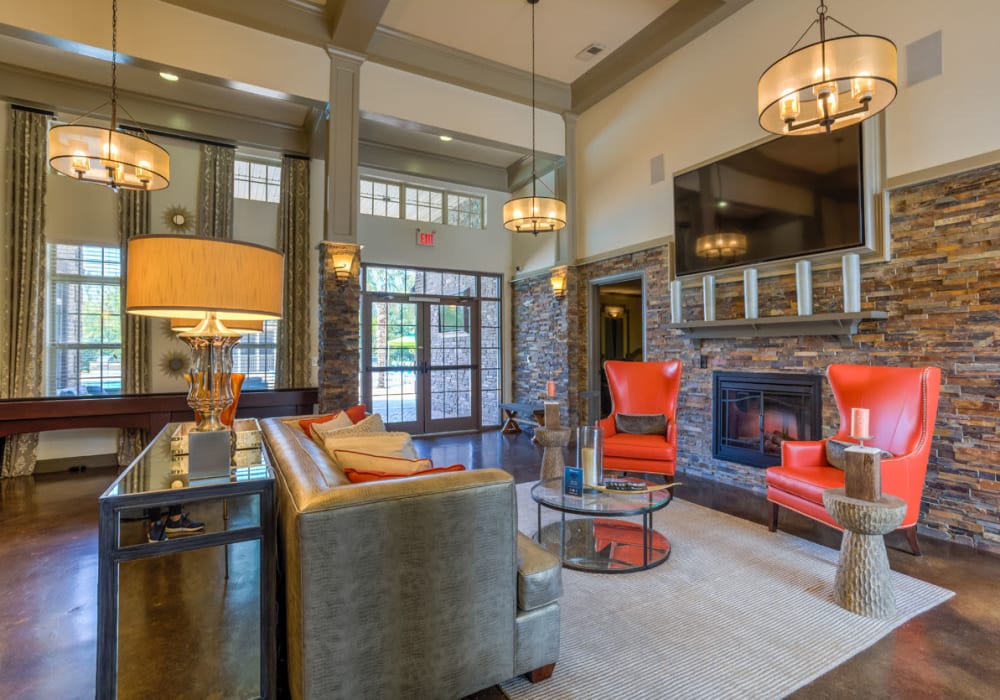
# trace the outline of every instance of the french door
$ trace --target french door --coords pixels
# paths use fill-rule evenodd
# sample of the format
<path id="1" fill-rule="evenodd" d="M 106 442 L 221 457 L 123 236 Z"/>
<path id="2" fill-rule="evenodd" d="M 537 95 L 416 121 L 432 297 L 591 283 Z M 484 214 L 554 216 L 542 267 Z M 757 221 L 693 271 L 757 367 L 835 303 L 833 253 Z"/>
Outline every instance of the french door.
<path id="1" fill-rule="evenodd" d="M 480 424 L 479 335 L 479 303 L 475 299 L 414 296 L 366 297 L 363 309 L 363 384 L 364 400 L 370 411 L 381 414 L 389 429 L 417 433 L 427 433 L 478 429 Z"/>

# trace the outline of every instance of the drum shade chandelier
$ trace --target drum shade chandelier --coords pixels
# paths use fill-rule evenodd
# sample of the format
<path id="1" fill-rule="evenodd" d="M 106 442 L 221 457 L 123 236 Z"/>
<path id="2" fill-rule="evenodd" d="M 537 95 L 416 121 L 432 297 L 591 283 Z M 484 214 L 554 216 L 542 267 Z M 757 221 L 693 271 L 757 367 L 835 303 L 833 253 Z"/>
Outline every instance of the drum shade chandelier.
<path id="1" fill-rule="evenodd" d="M 107 185 L 116 191 L 122 189 L 152 191 L 166 188 L 169 183 L 169 155 L 165 149 L 149 140 L 148 135 L 140 128 L 141 136 L 119 130 L 117 84 L 117 0 L 112 0 L 112 42 L 111 121 L 109 128 L 79 124 L 80 119 L 84 119 L 108 104 L 103 104 L 69 124 L 52 127 L 49 132 L 49 163 L 58 172 L 82 181 Z M 134 117 L 121 107 L 134 123 Z"/>
<path id="2" fill-rule="evenodd" d="M 539 0 L 526 0 L 531 6 L 531 89 L 532 162 L 532 192 L 530 197 L 521 197 L 508 200 L 503 207 L 503 219 L 505 228 L 513 232 L 529 232 L 536 235 L 541 232 L 558 231 L 566 226 L 566 203 L 556 197 L 537 196 L 536 189 L 537 181 L 535 135 L 535 84 L 536 80 L 535 65 L 535 6 Z"/>
<path id="3" fill-rule="evenodd" d="M 860 34 L 827 14 L 827 5 L 822 1 L 817 8 L 818 18 L 809 25 L 789 52 L 765 71 L 758 81 L 758 103 L 759 123 L 764 130 L 781 135 L 805 135 L 829 132 L 863 120 L 885 109 L 897 95 L 897 49 L 893 42 L 883 36 Z M 827 39 L 826 20 L 835 22 L 851 34 Z M 816 23 L 819 27 L 820 41 L 800 48 L 799 44 Z"/>

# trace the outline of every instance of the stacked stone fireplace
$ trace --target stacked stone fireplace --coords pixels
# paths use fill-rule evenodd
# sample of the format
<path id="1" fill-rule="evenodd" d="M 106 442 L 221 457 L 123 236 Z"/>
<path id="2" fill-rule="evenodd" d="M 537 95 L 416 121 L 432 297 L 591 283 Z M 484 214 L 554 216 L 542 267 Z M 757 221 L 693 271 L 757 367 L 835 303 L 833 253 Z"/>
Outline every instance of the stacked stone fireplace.
<path id="1" fill-rule="evenodd" d="M 713 375 L 713 458 L 756 467 L 765 467 L 780 464 L 781 444 L 786 440 L 812 440 L 820 438 L 822 409 L 821 376 L 807 374 L 715 371 Z"/>

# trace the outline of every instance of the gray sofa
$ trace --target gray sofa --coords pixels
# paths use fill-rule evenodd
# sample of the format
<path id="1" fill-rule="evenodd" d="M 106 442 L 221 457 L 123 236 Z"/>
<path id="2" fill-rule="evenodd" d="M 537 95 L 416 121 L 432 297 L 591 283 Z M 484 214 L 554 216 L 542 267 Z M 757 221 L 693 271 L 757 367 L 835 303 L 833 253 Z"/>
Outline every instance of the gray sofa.
<path id="1" fill-rule="evenodd" d="M 558 657 L 561 572 L 558 560 L 517 531 L 515 485 L 510 475 L 499 469 L 480 469 L 352 485 L 321 448 L 281 418 L 259 421 L 277 473 L 280 556 L 284 574 L 288 683 L 293 698 L 459 698 L 523 673 L 533 680 L 548 678 Z"/>

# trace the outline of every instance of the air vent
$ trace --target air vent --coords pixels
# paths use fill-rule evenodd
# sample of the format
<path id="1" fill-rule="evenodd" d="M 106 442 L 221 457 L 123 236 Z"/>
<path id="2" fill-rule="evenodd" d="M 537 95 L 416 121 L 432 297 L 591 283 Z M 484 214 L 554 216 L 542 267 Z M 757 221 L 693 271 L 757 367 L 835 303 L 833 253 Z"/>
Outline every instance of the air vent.
<path id="1" fill-rule="evenodd" d="M 576 54 L 576 58 L 582 61 L 589 61 L 602 52 L 607 48 L 603 45 L 598 43 L 592 43 Z"/>

